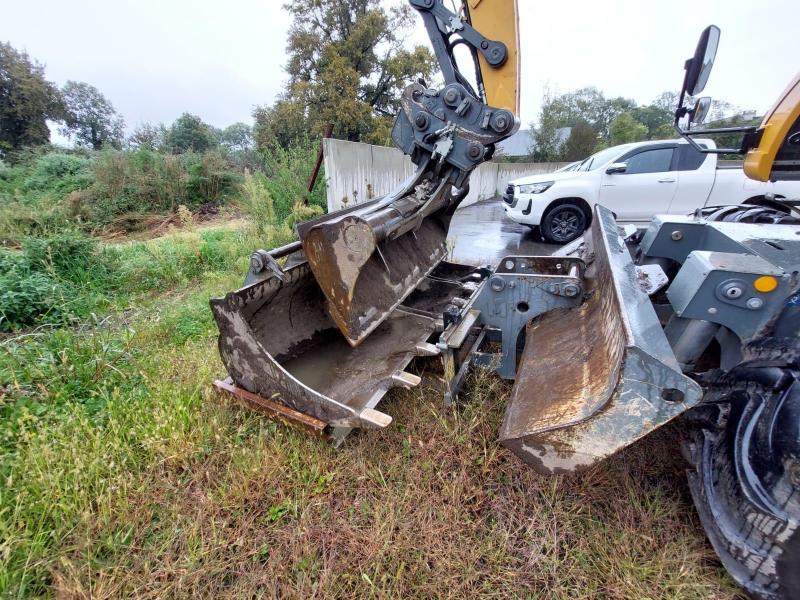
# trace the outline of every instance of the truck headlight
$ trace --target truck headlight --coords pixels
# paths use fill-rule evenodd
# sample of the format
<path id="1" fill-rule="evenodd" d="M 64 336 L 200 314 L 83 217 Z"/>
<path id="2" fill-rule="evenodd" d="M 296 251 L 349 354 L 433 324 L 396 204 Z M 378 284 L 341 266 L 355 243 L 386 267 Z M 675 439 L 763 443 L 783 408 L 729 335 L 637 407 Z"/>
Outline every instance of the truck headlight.
<path id="1" fill-rule="evenodd" d="M 525 194 L 539 194 L 544 192 L 551 187 L 554 183 L 554 181 L 547 181 L 549 182 L 544 182 L 529 184 L 519 185 L 519 192 Z"/>

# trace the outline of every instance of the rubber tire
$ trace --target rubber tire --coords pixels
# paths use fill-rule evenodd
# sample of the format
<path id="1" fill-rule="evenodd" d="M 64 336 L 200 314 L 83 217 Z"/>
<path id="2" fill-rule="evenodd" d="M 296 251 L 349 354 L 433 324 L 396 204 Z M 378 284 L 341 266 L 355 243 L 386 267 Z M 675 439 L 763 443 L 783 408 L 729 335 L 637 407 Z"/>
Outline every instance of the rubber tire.
<path id="1" fill-rule="evenodd" d="M 740 401 L 719 405 L 715 424 L 696 431 L 685 448 L 686 454 L 693 466 L 688 473 L 690 490 L 701 521 L 711 543 L 729 574 L 745 589 L 750 597 L 765 600 L 786 600 L 800 598 L 800 491 L 795 476 L 786 473 L 777 481 L 765 489 L 773 495 L 780 485 L 794 490 L 782 508 L 790 518 L 782 519 L 750 500 L 736 468 L 743 468 L 736 456 L 736 431 L 749 425 L 755 410 L 764 399 L 750 392 Z"/>
<path id="2" fill-rule="evenodd" d="M 541 234 L 545 241 L 556 244 L 564 244 L 569 243 L 583 234 L 587 226 L 587 216 L 581 207 L 575 204 L 569 203 L 564 203 L 556 206 L 548 210 L 543 219 L 541 225 Z M 567 234 L 554 228 L 559 225 L 560 218 L 574 219 L 574 229 Z"/>

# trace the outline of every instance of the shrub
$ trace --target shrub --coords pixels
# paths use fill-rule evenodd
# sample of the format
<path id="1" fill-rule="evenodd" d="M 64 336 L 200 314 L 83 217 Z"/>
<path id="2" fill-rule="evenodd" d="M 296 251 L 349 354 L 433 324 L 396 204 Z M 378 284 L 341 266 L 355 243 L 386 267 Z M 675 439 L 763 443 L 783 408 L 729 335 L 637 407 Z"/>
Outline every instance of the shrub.
<path id="1" fill-rule="evenodd" d="M 84 156 L 57 152 L 53 152 L 44 155 L 35 160 L 30 173 L 23 183 L 26 190 L 52 193 L 60 198 L 66 194 L 73 191 L 88 188 L 94 181 L 94 176 L 91 167 L 91 160 Z"/>
<path id="2" fill-rule="evenodd" d="M 323 212 L 327 207 L 324 172 L 320 172 L 313 191 L 310 195 L 306 188 L 308 179 L 313 169 L 316 160 L 318 149 L 317 144 L 305 138 L 286 148 L 274 144 L 263 152 L 265 173 L 264 185 L 274 200 L 276 215 L 280 223 L 288 218 L 297 202 L 307 198 L 309 206 L 318 206 Z"/>
<path id="3" fill-rule="evenodd" d="M 186 185 L 186 197 L 190 206 L 196 206 L 207 203 L 219 203 L 221 199 L 235 191 L 237 186 L 241 183 L 242 179 L 238 174 L 231 171 L 227 161 L 217 152 L 207 152 L 203 154 L 188 153 L 183 155 L 184 164 L 188 175 Z"/>
<path id="4" fill-rule="evenodd" d="M 9 331 L 36 324 L 44 319 L 59 320 L 64 317 L 63 306 L 64 289 L 59 283 L 45 273 L 30 270 L 22 260 L 9 260 L 7 251 L 0 254 L 0 331 Z"/>
<path id="5" fill-rule="evenodd" d="M 110 225 L 125 230 L 134 230 L 152 222 L 152 215 L 174 214 L 181 204 L 192 210 L 209 203 L 220 204 L 230 194 L 235 191 L 242 178 L 233 171 L 218 152 L 199 154 L 189 152 L 180 156 L 163 154 L 144 148 L 132 152 L 104 151 L 98 156 L 94 166 L 96 184 L 91 188 L 89 197 L 91 219 L 100 226 Z"/>
<path id="6" fill-rule="evenodd" d="M 244 182 L 241 187 L 241 193 L 240 197 L 243 209 L 248 216 L 257 234 L 268 248 L 272 248 L 287 243 L 295 238 L 291 227 L 287 221 L 288 214 L 282 220 L 277 214 L 273 197 L 268 188 L 269 182 L 261 172 L 254 174 L 246 174 Z"/>
<path id="7" fill-rule="evenodd" d="M 28 238 L 24 240 L 21 252 L 0 251 L 0 330 L 7 331 L 44 323 L 52 324 L 61 323 L 69 318 L 86 316 L 98 302 L 102 303 L 107 292 L 113 290 L 117 283 L 116 271 L 112 263 L 114 257 L 99 251 L 97 242 L 74 232 L 63 232 L 50 238 Z"/>

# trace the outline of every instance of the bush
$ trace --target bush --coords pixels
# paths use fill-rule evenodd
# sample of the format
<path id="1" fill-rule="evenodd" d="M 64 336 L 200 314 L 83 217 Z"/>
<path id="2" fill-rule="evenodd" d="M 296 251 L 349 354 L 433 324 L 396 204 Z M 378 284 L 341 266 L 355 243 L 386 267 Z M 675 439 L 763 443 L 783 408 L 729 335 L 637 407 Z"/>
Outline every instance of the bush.
<path id="1" fill-rule="evenodd" d="M 56 152 L 40 156 L 34 163 L 30 173 L 24 182 L 24 188 L 31 191 L 50 192 L 60 198 L 72 191 L 88 188 L 95 181 L 91 166 L 91 160 L 85 156 Z"/>
<path id="2" fill-rule="evenodd" d="M 199 154 L 189 152 L 180 156 L 163 154 L 144 148 L 133 152 L 103 151 L 96 160 L 94 167 L 96 183 L 91 189 L 88 199 L 91 218 L 97 225 L 127 230 L 139 229 L 152 221 L 152 216 L 173 214 L 181 204 L 194 210 L 207 203 L 221 204 L 236 188 L 242 178 L 230 169 L 226 161 L 216 151 Z"/>
<path id="3" fill-rule="evenodd" d="M 275 210 L 278 221 L 282 223 L 288 218 L 297 202 L 307 199 L 310 206 L 318 206 L 323 213 L 327 206 L 325 179 L 324 171 L 320 172 L 313 191 L 309 194 L 306 187 L 317 157 L 318 148 L 315 143 L 306 138 L 285 148 L 275 144 L 264 151 L 265 174 L 264 185 L 275 202 Z"/>
<path id="4" fill-rule="evenodd" d="M 323 212 L 320 207 L 311 205 L 307 206 L 300 201 L 295 202 L 286 215 L 281 218 L 277 213 L 272 195 L 269 190 L 270 181 L 261 173 L 245 174 L 245 180 L 241 188 L 241 199 L 242 207 L 248 216 L 263 244 L 268 248 L 273 248 L 288 243 L 295 238 L 293 227 L 296 223 L 319 215 Z"/>
<path id="5" fill-rule="evenodd" d="M 35 324 L 45 319 L 59 320 L 64 317 L 61 300 L 64 296 L 64 288 L 45 273 L 30 270 L 23 260 L 12 260 L 7 256 L 11 253 L 3 252 L 0 256 L 0 331 L 10 331 Z"/>
<path id="6" fill-rule="evenodd" d="M 52 324 L 62 323 L 70 318 L 86 316 L 98 302 L 102 303 L 106 293 L 116 286 L 116 271 L 112 266 L 113 257 L 99 250 L 97 242 L 75 232 L 63 232 L 50 238 L 28 238 L 23 241 L 22 252 L 0 251 L 0 331 L 9 331 L 43 323 Z"/>

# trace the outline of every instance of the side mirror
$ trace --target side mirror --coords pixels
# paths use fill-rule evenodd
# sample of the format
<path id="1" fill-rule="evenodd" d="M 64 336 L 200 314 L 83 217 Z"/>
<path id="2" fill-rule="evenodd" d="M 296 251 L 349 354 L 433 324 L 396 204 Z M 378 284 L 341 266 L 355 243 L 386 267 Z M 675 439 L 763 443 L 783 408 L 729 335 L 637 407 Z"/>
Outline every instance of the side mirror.
<path id="1" fill-rule="evenodd" d="M 711 104 L 711 97 L 707 96 L 698 99 L 693 108 L 689 112 L 690 125 L 698 124 L 702 124 L 705 120 L 708 114 Z"/>
<path id="2" fill-rule="evenodd" d="M 692 96 L 698 94 L 704 90 L 714 63 L 715 58 L 718 47 L 720 35 L 720 30 L 716 25 L 711 25 L 702 32 L 694 55 L 691 59 L 687 60 L 685 65 L 686 73 L 684 87 L 685 92 Z"/>
<path id="3" fill-rule="evenodd" d="M 623 162 L 613 163 L 605 170 L 606 174 L 614 174 L 625 173 L 627 169 L 627 163 Z"/>

